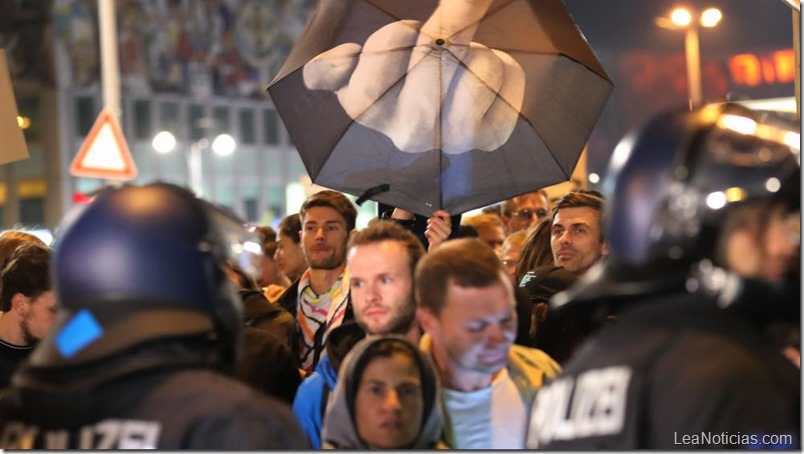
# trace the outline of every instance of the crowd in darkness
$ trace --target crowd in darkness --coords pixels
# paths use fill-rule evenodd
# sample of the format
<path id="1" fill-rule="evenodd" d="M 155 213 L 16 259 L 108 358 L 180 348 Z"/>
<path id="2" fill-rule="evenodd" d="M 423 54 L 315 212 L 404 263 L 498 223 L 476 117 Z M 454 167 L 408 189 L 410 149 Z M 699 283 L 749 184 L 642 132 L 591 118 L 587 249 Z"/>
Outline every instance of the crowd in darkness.
<path id="1" fill-rule="evenodd" d="M 382 211 L 365 228 L 356 229 L 357 208 L 343 193 L 327 189 L 315 193 L 276 227 L 246 227 L 236 216 L 180 187 L 162 183 L 108 189 L 61 226 L 53 248 L 17 229 L 0 233 L 0 448 L 319 449 L 613 449 L 715 447 L 800 448 L 800 151 L 784 135 L 798 133 L 798 125 L 776 116 L 727 105 L 673 113 L 654 119 L 628 139 L 628 154 L 610 167 L 610 180 L 602 191 L 577 189 L 553 199 L 543 189 L 518 195 L 453 223 L 449 212 L 438 210 L 425 216 L 396 208 Z M 751 132 L 732 130 L 724 117 L 746 118 L 759 125 Z"/>

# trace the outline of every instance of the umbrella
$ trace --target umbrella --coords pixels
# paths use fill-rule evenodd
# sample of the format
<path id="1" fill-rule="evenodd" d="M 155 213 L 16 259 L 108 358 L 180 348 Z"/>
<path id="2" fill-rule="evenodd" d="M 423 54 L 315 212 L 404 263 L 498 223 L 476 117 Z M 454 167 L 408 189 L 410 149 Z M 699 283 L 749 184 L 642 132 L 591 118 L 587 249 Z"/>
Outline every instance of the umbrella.
<path id="1" fill-rule="evenodd" d="M 569 179 L 613 85 L 561 0 L 321 0 L 307 25 L 268 91 L 314 183 L 428 216 L 439 208 L 457 214 Z"/>

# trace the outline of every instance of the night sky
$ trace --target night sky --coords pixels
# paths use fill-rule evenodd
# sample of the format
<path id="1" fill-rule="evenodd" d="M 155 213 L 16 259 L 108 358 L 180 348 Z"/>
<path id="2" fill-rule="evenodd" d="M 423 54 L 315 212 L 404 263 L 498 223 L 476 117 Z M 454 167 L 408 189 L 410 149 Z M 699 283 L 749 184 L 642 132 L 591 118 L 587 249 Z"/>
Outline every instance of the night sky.
<path id="1" fill-rule="evenodd" d="M 564 0 L 576 23 L 605 66 L 613 66 L 618 56 L 635 50 L 659 54 L 684 54 L 684 32 L 662 29 L 655 24 L 655 18 L 668 15 L 674 7 L 684 5 L 684 1 L 666 0 Z M 723 13 L 723 18 L 717 28 L 700 30 L 700 49 L 702 59 L 712 58 L 722 60 L 727 57 L 743 53 L 759 53 L 793 47 L 793 28 L 792 9 L 781 0 L 688 0 L 686 6 L 702 11 L 708 7 L 718 7 Z M 618 67 L 608 67 L 607 70 L 615 80 L 615 90 L 608 102 L 592 134 L 587 162 L 587 171 L 605 175 L 610 154 L 619 139 L 628 131 L 639 126 L 638 121 L 646 121 L 646 116 L 623 115 L 621 99 L 633 96 L 628 81 L 616 78 Z M 647 117 L 659 110 L 653 95 L 639 99 L 645 104 Z M 782 92 L 773 96 L 793 96 L 793 87 L 790 83 Z M 685 78 L 684 66 L 674 68 Z"/>
<path id="2" fill-rule="evenodd" d="M 668 15 L 673 7 L 684 3 L 679 1 L 663 0 L 564 0 L 576 22 L 594 49 L 637 48 L 659 50 L 671 50 L 680 45 L 683 49 L 683 33 L 662 29 L 655 25 L 655 18 Z M 723 21 L 714 29 L 701 31 L 701 53 L 741 52 L 776 46 L 792 46 L 792 9 L 780 0 L 687 0 L 686 5 L 702 10 L 708 7 L 718 7 L 723 13 Z"/>

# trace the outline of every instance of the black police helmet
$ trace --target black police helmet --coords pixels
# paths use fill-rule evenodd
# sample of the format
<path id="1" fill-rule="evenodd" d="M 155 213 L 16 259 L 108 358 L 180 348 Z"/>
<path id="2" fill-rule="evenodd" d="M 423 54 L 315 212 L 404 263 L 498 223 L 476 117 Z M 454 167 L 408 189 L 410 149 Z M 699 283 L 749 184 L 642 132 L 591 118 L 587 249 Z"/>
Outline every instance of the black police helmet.
<path id="1" fill-rule="evenodd" d="M 142 186 L 130 186 L 104 191 L 78 214 L 64 223 L 54 248 L 52 276 L 60 313 L 53 331 L 33 354 L 30 361 L 33 366 L 58 367 L 93 361 L 148 341 L 209 333 L 214 336 L 224 363 L 231 365 L 237 360 L 242 322 L 241 301 L 222 268 L 226 260 L 237 260 L 244 249 L 260 251 L 258 242 L 248 248 L 249 232 L 229 215 L 194 196 L 184 188 L 163 183 Z"/>
<path id="2" fill-rule="evenodd" d="M 685 109 L 662 114 L 622 140 L 613 152 L 603 189 L 607 200 L 604 230 L 609 252 L 607 259 L 589 270 L 579 286 L 555 299 L 554 306 L 604 295 L 619 296 L 634 296 L 668 289 L 662 286 L 676 286 L 688 276 L 691 267 L 706 259 L 713 263 L 717 236 L 733 208 L 749 203 L 764 203 L 778 199 L 794 209 L 800 205 L 800 127 L 796 120 L 777 114 L 752 110 L 736 104 L 717 104 L 690 111 Z"/>
<path id="3" fill-rule="evenodd" d="M 780 199 L 798 207 L 800 182 L 800 130 L 797 122 L 771 113 L 754 111 L 735 104 L 711 105 L 700 110 L 674 112 L 660 117 L 635 134 L 624 139 L 615 151 L 603 189 L 609 199 L 606 232 L 610 254 L 636 267 L 658 261 L 686 261 L 711 258 L 713 241 L 708 232 L 719 230 L 728 212 L 741 204 Z"/>

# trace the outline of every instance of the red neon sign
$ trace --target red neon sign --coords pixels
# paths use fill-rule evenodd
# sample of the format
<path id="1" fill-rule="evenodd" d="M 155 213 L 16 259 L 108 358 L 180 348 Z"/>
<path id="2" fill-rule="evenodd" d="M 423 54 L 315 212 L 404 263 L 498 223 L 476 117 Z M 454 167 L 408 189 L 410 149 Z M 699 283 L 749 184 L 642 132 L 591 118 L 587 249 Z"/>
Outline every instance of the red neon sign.
<path id="1" fill-rule="evenodd" d="M 759 55 L 751 53 L 740 54 L 729 58 L 728 65 L 732 81 L 736 84 L 750 86 L 781 84 L 792 83 L 795 78 L 795 58 L 792 48 L 776 51 L 769 55 Z"/>

